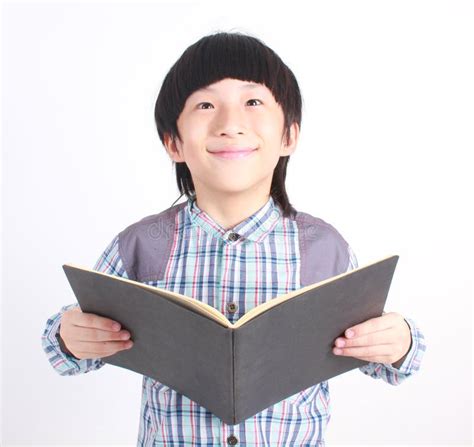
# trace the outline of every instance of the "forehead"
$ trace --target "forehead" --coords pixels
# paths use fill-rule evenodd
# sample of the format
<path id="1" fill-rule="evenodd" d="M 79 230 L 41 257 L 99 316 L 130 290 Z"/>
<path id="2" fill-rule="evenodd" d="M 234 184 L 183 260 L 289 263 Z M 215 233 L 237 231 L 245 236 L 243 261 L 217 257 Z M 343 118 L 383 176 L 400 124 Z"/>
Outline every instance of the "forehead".
<path id="1" fill-rule="evenodd" d="M 227 78 L 216 82 L 198 89 L 193 93 L 215 93 L 232 91 L 243 92 L 259 90 L 269 90 L 265 85 L 249 81 L 244 81 L 236 79 L 231 79 Z"/>

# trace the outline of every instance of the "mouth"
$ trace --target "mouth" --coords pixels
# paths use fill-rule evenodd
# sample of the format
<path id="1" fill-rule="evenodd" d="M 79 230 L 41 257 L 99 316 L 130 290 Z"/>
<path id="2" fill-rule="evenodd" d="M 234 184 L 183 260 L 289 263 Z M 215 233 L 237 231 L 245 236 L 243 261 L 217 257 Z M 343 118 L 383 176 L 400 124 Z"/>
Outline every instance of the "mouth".
<path id="1" fill-rule="evenodd" d="M 252 148 L 230 149 L 229 147 L 229 150 L 223 149 L 225 150 L 220 150 L 216 152 L 211 152 L 211 154 L 219 158 L 224 159 L 240 159 L 249 157 L 249 156 L 255 152 L 256 152 L 257 148 Z"/>

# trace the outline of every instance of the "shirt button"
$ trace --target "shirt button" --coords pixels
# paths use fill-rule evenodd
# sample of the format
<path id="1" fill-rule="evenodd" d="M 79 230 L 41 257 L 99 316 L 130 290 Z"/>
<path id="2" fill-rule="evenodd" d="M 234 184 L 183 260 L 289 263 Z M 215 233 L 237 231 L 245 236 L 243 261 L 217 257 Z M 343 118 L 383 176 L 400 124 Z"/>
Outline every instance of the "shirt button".
<path id="1" fill-rule="evenodd" d="M 230 445 L 236 445 L 238 443 L 238 439 L 233 435 L 232 435 L 227 438 L 227 443 Z"/>
<path id="2" fill-rule="evenodd" d="M 239 239 L 240 237 L 240 235 L 236 233 L 233 233 L 233 232 L 229 234 L 228 239 L 228 240 L 233 241 L 235 241 Z"/>
<path id="3" fill-rule="evenodd" d="M 235 313 L 238 307 L 238 305 L 237 304 L 233 302 L 229 302 L 227 305 L 227 311 L 230 313 Z"/>

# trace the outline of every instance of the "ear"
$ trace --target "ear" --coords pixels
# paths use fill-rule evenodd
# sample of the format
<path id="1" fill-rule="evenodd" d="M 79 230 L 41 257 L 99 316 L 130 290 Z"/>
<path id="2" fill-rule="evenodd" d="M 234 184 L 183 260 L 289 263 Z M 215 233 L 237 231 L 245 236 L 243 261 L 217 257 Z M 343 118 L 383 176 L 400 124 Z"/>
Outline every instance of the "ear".
<path id="1" fill-rule="evenodd" d="M 287 143 L 287 137 L 285 134 L 282 141 L 281 151 L 280 152 L 280 156 L 288 156 L 294 153 L 296 149 L 299 136 L 299 126 L 295 121 L 290 127 L 290 132 L 288 144 Z"/>
<path id="2" fill-rule="evenodd" d="M 184 158 L 181 144 L 178 138 L 173 139 L 168 133 L 164 133 L 164 142 L 165 148 L 169 156 L 173 161 L 178 162 L 185 162 Z"/>

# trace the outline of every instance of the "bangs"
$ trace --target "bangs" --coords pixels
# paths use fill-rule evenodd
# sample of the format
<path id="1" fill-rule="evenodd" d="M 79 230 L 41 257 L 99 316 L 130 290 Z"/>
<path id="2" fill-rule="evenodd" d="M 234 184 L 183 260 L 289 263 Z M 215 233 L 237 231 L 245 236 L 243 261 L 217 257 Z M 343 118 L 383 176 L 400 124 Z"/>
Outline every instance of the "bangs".
<path id="1" fill-rule="evenodd" d="M 182 84 L 178 86 L 178 93 L 181 98 L 186 98 L 196 90 L 226 78 L 238 79 L 244 81 L 250 81 L 266 85 L 272 91 L 274 87 L 277 74 L 275 64 L 264 47 L 253 42 L 246 36 L 224 35 L 217 35 L 212 39 L 202 39 L 186 50 L 183 56 L 183 64 L 177 66 L 177 72 L 181 72 Z"/>

